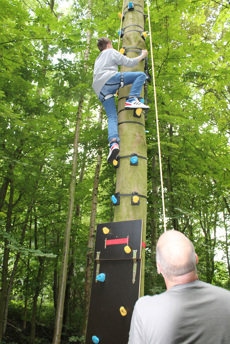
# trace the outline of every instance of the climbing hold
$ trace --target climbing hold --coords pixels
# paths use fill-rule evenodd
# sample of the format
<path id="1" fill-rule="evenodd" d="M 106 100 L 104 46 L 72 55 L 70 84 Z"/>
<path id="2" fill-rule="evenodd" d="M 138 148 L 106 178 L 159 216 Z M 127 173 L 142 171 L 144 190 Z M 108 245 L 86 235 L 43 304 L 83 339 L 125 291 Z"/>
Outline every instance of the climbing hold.
<path id="1" fill-rule="evenodd" d="M 132 116 L 140 118 L 141 117 L 142 109 L 143 108 L 137 108 L 139 109 L 134 109 L 134 115 Z"/>
<path id="2" fill-rule="evenodd" d="M 135 155 L 133 155 L 130 159 L 130 165 L 132 165 L 137 166 L 138 164 L 138 157 Z"/>
<path id="3" fill-rule="evenodd" d="M 137 196 L 133 196 L 133 203 L 137 204 L 139 201 L 139 197 Z"/>
<path id="4" fill-rule="evenodd" d="M 126 309 L 122 306 L 120 308 L 120 313 L 122 316 L 126 316 L 127 314 L 127 313 Z"/>
<path id="5" fill-rule="evenodd" d="M 130 1 L 128 5 L 128 10 L 130 11 L 134 10 L 134 3 Z"/>
<path id="6" fill-rule="evenodd" d="M 123 29 L 122 29 L 118 31 L 118 35 L 122 38 L 124 34 Z"/>
<path id="7" fill-rule="evenodd" d="M 129 254 L 129 252 L 130 254 L 132 250 L 131 249 L 127 244 L 124 248 L 125 253 Z"/>
<path id="8" fill-rule="evenodd" d="M 115 159 L 113 161 L 113 166 L 116 168 L 120 167 L 119 166 L 119 160 Z"/>
<path id="9" fill-rule="evenodd" d="M 112 195 L 111 199 L 113 203 L 113 205 L 115 205 L 116 206 L 120 204 L 120 194 L 118 193 L 114 194 L 116 195 Z"/>
<path id="10" fill-rule="evenodd" d="M 144 99 L 142 97 L 140 100 L 141 103 L 144 103 Z"/>
<path id="11" fill-rule="evenodd" d="M 118 13 L 118 16 L 121 20 L 122 18 L 122 13 Z"/>
<path id="12" fill-rule="evenodd" d="M 114 204 L 117 204 L 117 200 L 118 201 L 116 197 L 113 195 L 112 195 L 111 199 Z"/>
<path id="13" fill-rule="evenodd" d="M 103 283 L 104 281 L 105 283 L 105 277 L 106 277 L 104 273 L 100 273 L 100 274 L 96 276 L 96 280 Z"/>
<path id="14" fill-rule="evenodd" d="M 146 32 L 142 32 L 141 37 L 145 40 L 148 35 L 148 33 Z"/>
<path id="15" fill-rule="evenodd" d="M 125 48 L 121 48 L 120 51 L 121 54 L 125 55 Z"/>
<path id="16" fill-rule="evenodd" d="M 109 228 L 105 227 L 102 227 L 104 228 L 102 229 L 104 234 L 106 235 L 110 232 Z"/>
<path id="17" fill-rule="evenodd" d="M 139 205 L 140 203 L 140 196 L 139 198 L 138 193 L 134 192 L 132 194 L 131 200 L 131 204 L 134 205 Z"/>
<path id="18" fill-rule="evenodd" d="M 92 335 L 92 341 L 94 344 L 98 344 L 100 340 L 99 339 L 98 337 L 94 335 L 93 337 Z"/>

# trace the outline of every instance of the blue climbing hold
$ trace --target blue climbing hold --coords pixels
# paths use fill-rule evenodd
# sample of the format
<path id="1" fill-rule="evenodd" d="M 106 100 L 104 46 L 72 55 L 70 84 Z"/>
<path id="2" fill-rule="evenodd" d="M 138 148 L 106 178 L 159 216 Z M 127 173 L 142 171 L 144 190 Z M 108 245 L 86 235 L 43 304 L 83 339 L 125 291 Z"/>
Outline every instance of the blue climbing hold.
<path id="1" fill-rule="evenodd" d="M 118 31 L 118 35 L 122 38 L 124 34 L 124 33 L 123 29 L 122 29 Z"/>
<path id="2" fill-rule="evenodd" d="M 144 99 L 142 97 L 140 100 L 141 103 L 144 103 Z"/>
<path id="3" fill-rule="evenodd" d="M 138 157 L 136 156 L 134 156 L 130 158 L 130 161 L 132 165 L 136 164 L 138 161 Z"/>
<path id="4" fill-rule="evenodd" d="M 113 204 L 117 204 L 117 197 L 116 199 L 115 195 L 112 195 L 111 199 L 113 203 Z"/>
<path id="5" fill-rule="evenodd" d="M 92 336 L 92 339 L 93 343 L 98 344 L 100 340 L 99 339 L 97 336 Z"/>
<path id="6" fill-rule="evenodd" d="M 128 10 L 130 10 L 134 9 L 134 3 L 130 1 L 128 5 Z"/>
<path id="7" fill-rule="evenodd" d="M 96 280 L 100 282 L 104 282 L 105 281 L 105 277 L 106 277 L 104 273 L 101 273 L 96 276 Z"/>

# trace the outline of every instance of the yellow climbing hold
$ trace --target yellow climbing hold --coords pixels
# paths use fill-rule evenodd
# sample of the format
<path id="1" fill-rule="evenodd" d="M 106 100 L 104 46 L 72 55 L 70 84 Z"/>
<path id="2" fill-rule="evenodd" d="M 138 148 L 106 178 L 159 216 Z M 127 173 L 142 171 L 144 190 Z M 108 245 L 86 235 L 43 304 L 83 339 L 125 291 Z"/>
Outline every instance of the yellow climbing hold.
<path id="1" fill-rule="evenodd" d="M 127 314 L 127 313 L 126 309 L 122 306 L 120 308 L 120 313 L 122 316 L 126 316 Z"/>
<path id="2" fill-rule="evenodd" d="M 127 244 L 124 248 L 125 253 L 129 254 L 131 251 L 131 249 Z"/>
<path id="3" fill-rule="evenodd" d="M 118 164 L 118 162 L 115 158 L 113 161 L 113 166 L 117 166 Z"/>
<path id="4" fill-rule="evenodd" d="M 133 196 L 133 203 L 135 203 L 135 204 L 139 202 L 139 197 L 137 196 Z"/>
<path id="5" fill-rule="evenodd" d="M 122 16 L 122 13 L 118 13 L 118 16 L 121 20 Z"/>
<path id="6" fill-rule="evenodd" d="M 142 110 L 143 109 L 140 108 L 136 109 L 136 115 L 141 116 Z"/>
<path id="7" fill-rule="evenodd" d="M 146 38 L 148 35 L 148 33 L 146 32 L 142 32 L 142 36 L 141 34 L 142 38 L 146 39 Z"/>
<path id="8" fill-rule="evenodd" d="M 120 51 L 121 54 L 124 54 L 125 53 L 125 49 L 123 48 L 121 48 Z"/>
<path id="9" fill-rule="evenodd" d="M 103 227 L 103 232 L 105 235 L 109 233 L 110 231 L 107 227 Z"/>

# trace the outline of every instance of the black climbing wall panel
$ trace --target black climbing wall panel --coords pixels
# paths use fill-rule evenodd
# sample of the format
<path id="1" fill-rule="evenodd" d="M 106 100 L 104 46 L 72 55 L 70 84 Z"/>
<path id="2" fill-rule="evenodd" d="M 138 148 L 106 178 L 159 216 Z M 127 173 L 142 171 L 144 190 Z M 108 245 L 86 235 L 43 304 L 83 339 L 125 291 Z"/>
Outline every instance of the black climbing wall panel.
<path id="1" fill-rule="evenodd" d="M 92 337 L 95 336 L 99 339 L 99 344 L 127 344 L 130 324 L 133 308 L 139 296 L 141 267 L 142 233 L 142 220 L 127 221 L 99 224 L 97 227 L 94 258 L 94 268 L 87 331 L 86 340 L 86 344 L 93 344 Z M 96 276 L 101 273 L 105 273 L 105 282 L 96 281 Z M 121 316 L 120 307 L 124 307 L 127 313 L 125 316 Z"/>

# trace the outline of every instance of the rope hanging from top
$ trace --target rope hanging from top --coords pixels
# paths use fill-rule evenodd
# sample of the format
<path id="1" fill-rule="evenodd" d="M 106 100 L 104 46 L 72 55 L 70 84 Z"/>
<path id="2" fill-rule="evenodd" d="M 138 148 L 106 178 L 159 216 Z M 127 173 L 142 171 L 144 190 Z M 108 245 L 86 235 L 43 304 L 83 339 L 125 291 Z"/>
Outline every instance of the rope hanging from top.
<path id="1" fill-rule="evenodd" d="M 150 45 L 151 54 L 152 72 L 153 79 L 154 97 L 155 103 L 156 123 L 157 132 L 158 146 L 159 161 L 160 173 L 161 186 L 162 202 L 163 218 L 164 228 L 164 232 L 166 232 L 166 224 L 165 207 L 164 194 L 163 175 L 162 169 L 161 152 L 160 138 L 159 125 L 158 113 L 157 100 L 156 90 L 155 73 L 154 67 L 153 52 L 152 34 L 151 31 L 150 12 L 149 5 L 149 1 L 147 0 L 148 18 L 149 27 Z"/>
<path id="2" fill-rule="evenodd" d="M 120 23 L 120 27 L 119 32 L 121 32 L 122 28 L 123 17 L 124 9 L 124 0 L 123 0 L 122 11 L 121 19 Z M 119 33 L 118 48 L 117 50 L 119 51 L 120 50 L 120 46 L 121 36 Z"/>

